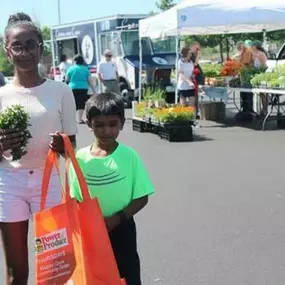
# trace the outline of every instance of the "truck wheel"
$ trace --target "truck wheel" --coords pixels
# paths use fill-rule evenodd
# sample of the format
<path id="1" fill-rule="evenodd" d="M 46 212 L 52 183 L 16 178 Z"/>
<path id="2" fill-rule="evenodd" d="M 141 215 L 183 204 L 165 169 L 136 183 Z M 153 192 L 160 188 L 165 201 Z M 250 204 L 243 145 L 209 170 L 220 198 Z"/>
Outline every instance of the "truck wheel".
<path id="1" fill-rule="evenodd" d="M 130 95 L 129 97 L 130 91 L 128 89 L 128 85 L 124 82 L 122 82 L 118 85 L 120 86 L 121 95 L 123 96 L 126 106 L 129 107 L 131 106 L 131 100 Z"/>

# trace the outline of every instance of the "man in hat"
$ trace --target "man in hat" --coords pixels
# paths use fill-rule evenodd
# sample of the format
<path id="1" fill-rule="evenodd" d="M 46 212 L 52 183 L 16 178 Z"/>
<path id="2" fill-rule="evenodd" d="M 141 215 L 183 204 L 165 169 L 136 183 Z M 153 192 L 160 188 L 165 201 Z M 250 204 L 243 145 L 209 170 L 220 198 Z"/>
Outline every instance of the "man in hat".
<path id="1" fill-rule="evenodd" d="M 105 50 L 104 55 L 104 59 L 99 63 L 98 68 L 98 73 L 99 79 L 103 86 L 103 92 L 113 92 L 119 94 L 121 94 L 120 89 L 118 72 L 116 64 L 112 59 L 112 52 L 109 50 Z"/>

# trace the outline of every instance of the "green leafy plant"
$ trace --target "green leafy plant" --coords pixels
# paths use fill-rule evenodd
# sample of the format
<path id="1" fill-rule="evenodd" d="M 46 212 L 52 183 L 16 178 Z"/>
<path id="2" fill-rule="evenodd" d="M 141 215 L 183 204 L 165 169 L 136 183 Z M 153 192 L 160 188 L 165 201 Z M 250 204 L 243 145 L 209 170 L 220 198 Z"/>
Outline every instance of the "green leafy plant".
<path id="1" fill-rule="evenodd" d="M 260 74 L 265 72 L 266 70 L 266 68 L 262 68 L 248 67 L 242 67 L 240 70 L 240 77 L 242 85 L 249 85 L 251 84 L 251 80 L 256 74 Z"/>
<path id="2" fill-rule="evenodd" d="M 32 137 L 28 129 L 30 125 L 29 121 L 30 119 L 29 115 L 25 112 L 24 108 L 20 105 L 12 105 L 0 113 L 0 128 L 3 130 L 16 130 L 16 129 L 23 133 L 23 140 L 19 148 L 13 149 L 12 148 L 11 154 L 13 158 L 13 161 L 18 160 L 24 155 L 26 154 L 26 152 L 25 148 L 27 145 L 30 138 Z"/>
<path id="3" fill-rule="evenodd" d="M 222 66 L 221 64 L 217 64 L 205 63 L 200 65 L 203 71 L 205 77 L 215 78 L 220 77 L 221 73 Z"/>

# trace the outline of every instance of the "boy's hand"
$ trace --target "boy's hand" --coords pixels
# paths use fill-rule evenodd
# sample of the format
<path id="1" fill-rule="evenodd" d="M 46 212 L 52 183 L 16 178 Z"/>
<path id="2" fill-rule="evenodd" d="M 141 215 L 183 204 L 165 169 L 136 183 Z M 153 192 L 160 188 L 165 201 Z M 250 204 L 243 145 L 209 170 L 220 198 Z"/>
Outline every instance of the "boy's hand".
<path id="1" fill-rule="evenodd" d="M 110 232 L 116 228 L 120 223 L 120 219 L 119 215 L 115 215 L 113 216 L 104 218 L 105 222 L 108 232 Z"/>

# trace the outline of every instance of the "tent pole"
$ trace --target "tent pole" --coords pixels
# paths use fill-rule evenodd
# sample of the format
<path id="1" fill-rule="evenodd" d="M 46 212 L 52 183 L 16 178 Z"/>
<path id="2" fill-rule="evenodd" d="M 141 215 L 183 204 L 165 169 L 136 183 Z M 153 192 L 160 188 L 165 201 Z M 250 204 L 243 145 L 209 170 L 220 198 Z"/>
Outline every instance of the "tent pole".
<path id="1" fill-rule="evenodd" d="M 179 103 L 178 102 L 178 69 L 179 53 L 179 49 L 180 35 L 180 31 L 181 30 L 177 29 L 176 38 L 176 79 L 175 96 L 175 104 Z"/>
<path id="2" fill-rule="evenodd" d="M 142 64 L 143 66 L 142 61 L 142 39 L 143 38 L 139 37 L 139 102 L 141 101 L 142 97 Z"/>
<path id="3" fill-rule="evenodd" d="M 261 32 L 263 32 L 263 46 L 267 51 L 268 46 L 267 45 L 267 31 L 265 29 Z"/>

